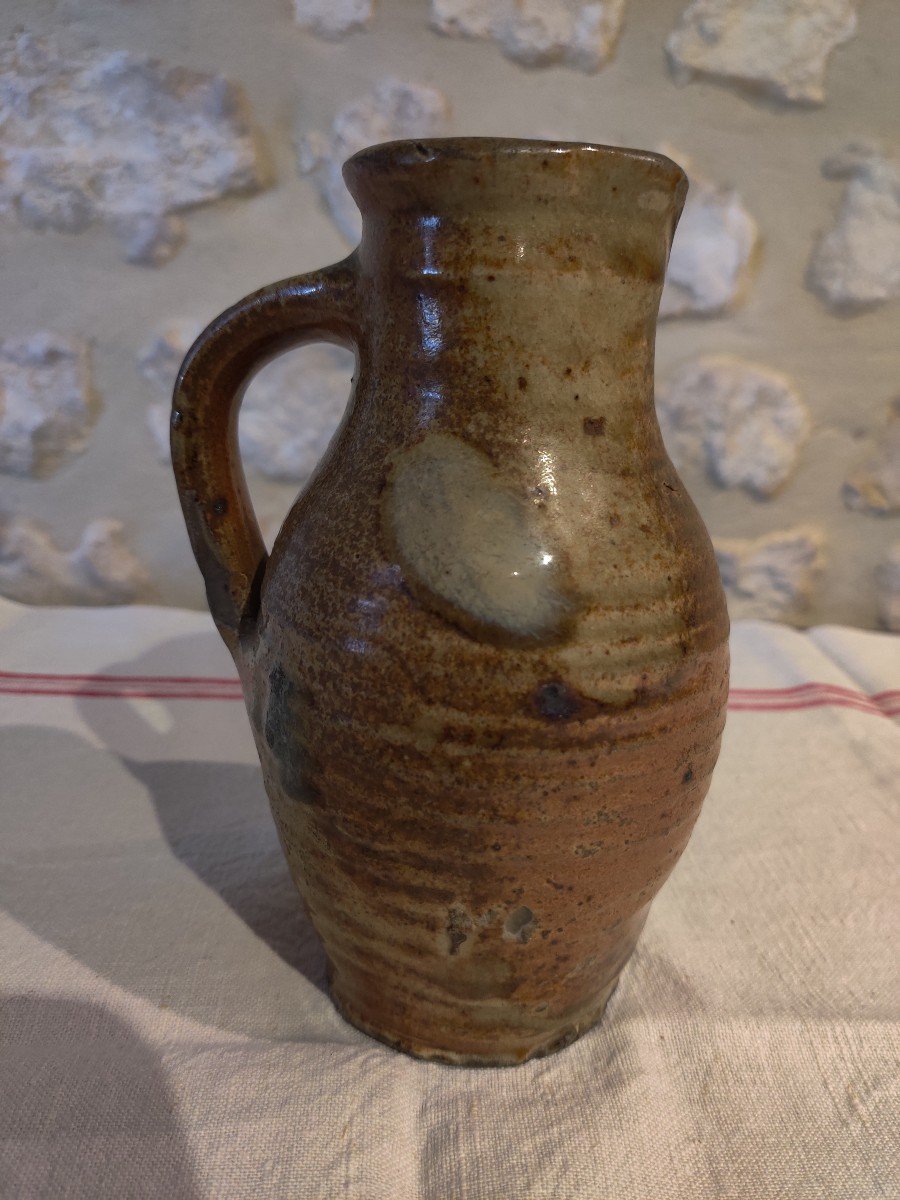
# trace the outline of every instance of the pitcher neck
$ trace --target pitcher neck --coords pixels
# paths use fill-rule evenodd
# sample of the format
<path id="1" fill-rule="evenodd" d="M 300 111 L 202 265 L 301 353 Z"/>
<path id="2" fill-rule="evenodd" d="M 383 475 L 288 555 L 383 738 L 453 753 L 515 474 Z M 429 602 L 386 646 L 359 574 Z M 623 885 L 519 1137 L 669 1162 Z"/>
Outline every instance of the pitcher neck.
<path id="1" fill-rule="evenodd" d="M 519 432 L 592 419 L 602 401 L 603 413 L 646 410 L 651 404 L 655 323 L 673 231 L 687 187 L 680 167 L 659 156 L 608 148 L 511 142 L 493 139 L 461 139 L 430 143 L 394 143 L 364 151 L 345 166 L 345 177 L 364 217 L 358 260 L 369 323 L 369 359 L 375 378 L 404 380 L 395 402 L 415 422 L 477 427 L 486 412 L 505 414 L 505 427 Z"/>
<path id="2" fill-rule="evenodd" d="M 368 359 L 376 378 L 404 380 L 404 393 L 420 405 L 410 416 L 417 425 L 452 417 L 453 425 L 501 404 L 516 428 L 593 419 L 589 398 L 604 397 L 604 410 L 643 410 L 652 406 L 655 329 L 664 274 L 664 261 L 634 252 L 617 259 L 590 234 L 567 237 L 564 252 L 552 254 L 523 229 L 497 225 L 477 238 L 447 228 L 439 218 L 368 223 L 360 251 L 362 285 L 366 293 Z"/>
<path id="3" fill-rule="evenodd" d="M 481 138 L 389 143 L 364 150 L 345 163 L 344 178 L 363 215 L 363 237 L 359 252 L 363 269 L 373 274 L 386 270 L 408 274 L 467 276 L 474 263 L 485 264 L 487 270 L 553 271 L 574 269 L 634 276 L 640 284 L 662 280 L 674 230 L 684 202 L 688 182 L 680 168 L 662 155 L 604 146 Z"/>

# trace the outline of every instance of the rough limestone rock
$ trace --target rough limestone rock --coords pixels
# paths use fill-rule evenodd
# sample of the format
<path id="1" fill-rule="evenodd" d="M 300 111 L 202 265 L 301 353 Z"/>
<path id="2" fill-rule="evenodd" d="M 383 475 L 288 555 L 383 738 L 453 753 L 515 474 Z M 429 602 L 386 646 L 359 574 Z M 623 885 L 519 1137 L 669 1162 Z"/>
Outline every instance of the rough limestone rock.
<path id="1" fill-rule="evenodd" d="M 730 311 L 738 305 L 747 287 L 759 238 L 758 226 L 735 190 L 712 182 L 690 169 L 689 161 L 670 146 L 661 146 L 660 151 L 681 164 L 690 177 L 689 194 L 674 238 L 659 315 L 664 318 L 686 315 L 714 315 Z"/>
<path id="2" fill-rule="evenodd" d="M 193 320 L 182 319 L 171 321 L 148 342 L 138 356 L 138 366 L 141 374 L 158 388 L 170 402 L 178 370 L 188 350 L 203 328 L 202 324 Z"/>
<path id="3" fill-rule="evenodd" d="M 348 33 L 367 28 L 372 18 L 374 9 L 374 0 L 294 0 L 295 21 L 303 28 L 321 37 L 328 39 L 337 39 Z"/>
<path id="4" fill-rule="evenodd" d="M 808 269 L 808 285 L 838 311 L 854 311 L 900 297 L 900 160 L 888 157 L 872 145 L 852 144 L 823 163 L 823 174 L 829 179 L 848 179 L 841 208 L 834 227 L 819 238 L 814 247 Z"/>
<path id="5" fill-rule="evenodd" d="M 117 220 L 115 224 L 127 261 L 147 266 L 162 266 L 178 253 L 187 238 L 187 224 L 181 216 L 170 214 L 143 215 Z"/>
<path id="6" fill-rule="evenodd" d="M 801 616 L 811 600 L 818 577 L 825 564 L 824 535 L 819 528 L 802 526 L 770 533 L 758 538 L 714 538 L 714 546 L 732 620 L 754 618 L 777 620 L 790 620 Z"/>
<path id="7" fill-rule="evenodd" d="M 883 435 L 879 438 L 874 452 L 848 476 L 843 489 L 844 502 L 848 508 L 880 515 L 892 515 L 900 513 L 900 398 L 893 403 Z"/>
<path id="8" fill-rule="evenodd" d="M 359 239 L 361 228 L 360 215 L 343 182 L 341 168 L 347 158 L 367 146 L 389 140 L 435 136 L 444 132 L 449 114 L 449 106 L 445 96 L 431 86 L 388 77 L 377 83 L 369 94 L 349 104 L 336 114 L 330 134 L 314 131 L 301 140 L 298 152 L 299 171 L 314 181 L 341 232 L 354 244 Z"/>
<path id="9" fill-rule="evenodd" d="M 22 476 L 47 477 L 86 448 L 90 432 L 99 412 L 99 403 L 91 387 L 89 352 L 87 342 L 48 332 L 38 332 L 28 337 L 0 341 L 0 471 Z"/>
<path id="10" fill-rule="evenodd" d="M 625 0 L 606 0 L 587 4 L 580 0 L 432 0 L 432 27 L 442 34 L 494 40 L 508 58 L 530 67 L 560 64 L 590 72 L 598 70 L 612 56 L 623 25 Z"/>
<path id="11" fill-rule="evenodd" d="M 242 460 L 246 468 L 274 480 L 304 483 L 322 456 L 346 408 L 354 357 L 342 348 L 323 344 L 314 344 L 270 362 L 252 381 L 242 404 L 239 431 Z M 162 461 L 169 462 L 169 400 L 176 375 L 185 353 L 201 328 L 195 323 L 175 322 L 154 338 L 138 359 L 141 373 L 158 387 L 166 399 L 150 406 L 148 420 Z"/>
<path id="12" fill-rule="evenodd" d="M 893 544 L 886 557 L 876 570 L 876 581 L 878 592 L 879 617 L 884 627 L 890 631 L 900 633 L 900 540 Z"/>
<path id="13" fill-rule="evenodd" d="M 728 81 L 754 93 L 766 93 L 788 103 L 823 104 L 826 64 L 833 49 L 851 38 L 856 30 L 856 6 L 854 0 L 691 0 L 665 44 L 675 79 L 684 83 L 697 76 Z"/>
<path id="14" fill-rule="evenodd" d="M 263 184 L 263 170 L 238 88 L 219 76 L 174 68 L 121 51 L 98 50 L 64 51 L 53 42 L 21 33 L 0 48 L 0 213 L 32 228 L 79 232 L 98 220 L 109 224 L 120 237 L 128 260 L 157 265 L 174 255 L 184 238 L 185 226 L 175 214 L 227 195 L 253 192 Z"/>
<path id="15" fill-rule="evenodd" d="M 162 399 L 150 405 L 147 411 L 147 422 L 155 443 L 160 461 L 168 464 L 170 460 L 169 425 L 172 393 L 179 368 L 189 348 L 204 326 L 197 321 L 175 320 L 160 330 L 144 347 L 138 357 L 138 369 L 145 378 L 155 385 Z"/>
<path id="16" fill-rule="evenodd" d="M 666 446 L 677 468 L 692 462 L 703 462 L 711 478 L 722 487 L 741 487 L 759 498 L 771 496 L 793 473 L 801 446 L 809 434 L 810 420 L 807 407 L 785 375 L 730 355 L 710 355 L 684 363 L 657 392 L 657 411 Z"/>
<path id="17" fill-rule="evenodd" d="M 126 544 L 121 524 L 115 520 L 99 519 L 89 523 L 76 547 L 68 553 L 60 549 L 45 526 L 28 518 L 0 516 L 0 595 L 22 603 L 54 605 L 104 605 L 129 603 L 147 596 L 150 586 L 147 574 Z"/>

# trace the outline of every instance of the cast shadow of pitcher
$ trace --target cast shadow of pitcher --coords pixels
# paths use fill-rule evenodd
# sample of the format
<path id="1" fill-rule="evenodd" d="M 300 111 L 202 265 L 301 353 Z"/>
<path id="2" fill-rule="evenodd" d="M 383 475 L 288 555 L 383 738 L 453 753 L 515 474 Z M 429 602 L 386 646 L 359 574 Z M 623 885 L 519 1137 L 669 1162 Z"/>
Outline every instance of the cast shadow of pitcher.
<path id="1" fill-rule="evenodd" d="M 265 793 L 259 765 L 169 756 L 168 743 L 175 742 L 175 730 L 186 722 L 223 718 L 237 723 L 251 741 L 243 705 L 238 701 L 162 701 L 169 711 L 168 733 L 141 717 L 135 705 L 120 704 L 113 708 L 83 697 L 78 701 L 81 717 L 145 790 L 151 799 L 164 836 L 176 857 L 228 905 L 248 929 L 287 966 L 324 994 L 326 990 L 324 954 L 287 869 Z M 150 676 L 167 673 L 164 664 L 196 662 L 199 675 L 210 658 L 203 643 L 218 640 L 212 629 L 207 634 L 173 640 L 126 663 L 114 664 L 108 672 Z"/>
<path id="2" fill-rule="evenodd" d="M 12 995 L 0 1000 L 0 1021 L 5 1032 L 0 1041 L 0 1076 L 3 1082 L 0 1109 L 0 1196 L 9 1197 L 91 1196 L 96 1200 L 118 1200 L 125 1197 L 165 1200 L 189 1200 L 200 1195 L 188 1147 L 175 1111 L 175 1103 L 156 1052 L 105 1006 L 71 998 Z"/>
<path id="3" fill-rule="evenodd" d="M 0 901 L 17 919 L 121 987 L 205 1024 L 277 1040 L 355 1041 L 357 1035 L 337 1015 L 325 993 L 325 956 L 288 872 L 256 763 L 191 758 L 191 742 L 211 744 L 209 720 L 219 721 L 219 743 L 229 750 L 234 740 L 250 738 L 240 701 L 154 700 L 159 720 L 148 720 L 146 705 L 84 696 L 76 701 L 80 716 L 105 751 L 75 733 L 56 727 L 18 726 L 0 732 L 14 824 L 15 859 L 0 889 Z M 184 664 L 183 674 L 202 674 L 212 633 L 167 642 L 126 663 L 111 664 L 103 673 L 154 676 L 172 674 L 172 663 Z"/>

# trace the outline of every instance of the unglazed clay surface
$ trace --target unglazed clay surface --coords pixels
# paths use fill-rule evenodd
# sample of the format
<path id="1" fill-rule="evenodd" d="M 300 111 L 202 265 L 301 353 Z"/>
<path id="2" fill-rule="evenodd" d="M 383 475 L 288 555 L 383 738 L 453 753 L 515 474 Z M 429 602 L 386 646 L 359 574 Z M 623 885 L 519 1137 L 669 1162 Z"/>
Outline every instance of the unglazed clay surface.
<path id="1" fill-rule="evenodd" d="M 388 144 L 355 155 L 344 174 L 363 215 L 362 246 L 342 265 L 265 289 L 215 322 L 190 354 L 177 385 L 173 413 L 173 455 L 185 516 L 217 623 L 239 666 L 276 823 L 291 870 L 326 948 L 335 1003 L 358 1027 L 404 1050 L 449 1062 L 511 1064 L 565 1045 L 599 1018 L 656 895 L 688 841 L 717 756 L 727 693 L 727 618 L 713 547 L 664 449 L 653 405 L 654 331 L 667 258 L 686 187 L 682 170 L 663 156 L 600 147 L 461 139 Z M 277 348 L 317 338 L 357 345 L 358 362 L 348 416 L 266 558 L 238 472 L 232 411 L 243 377 Z"/>

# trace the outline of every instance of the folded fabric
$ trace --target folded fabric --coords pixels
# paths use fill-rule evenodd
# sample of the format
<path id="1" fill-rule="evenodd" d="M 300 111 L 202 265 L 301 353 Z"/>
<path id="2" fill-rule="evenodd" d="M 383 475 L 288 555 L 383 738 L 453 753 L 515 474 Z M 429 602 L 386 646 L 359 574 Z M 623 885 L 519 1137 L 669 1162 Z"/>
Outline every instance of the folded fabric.
<path id="1" fill-rule="evenodd" d="M 325 993 L 322 954 L 282 861 L 232 663 L 206 615 L 146 607 L 105 610 L 31 609 L 0 601 L 0 943 L 3 965 L 0 1022 L 0 1197 L 30 1197 L 414 1200 L 732 1200 L 873 1198 L 900 1194 L 898 1151 L 897 807 L 900 760 L 900 638 L 833 627 L 800 631 L 761 622 L 740 622 L 733 631 L 733 691 L 721 762 L 689 849 L 660 896 L 602 1024 L 564 1052 L 517 1068 L 475 1070 L 420 1063 L 368 1039 L 341 1020 Z"/>

